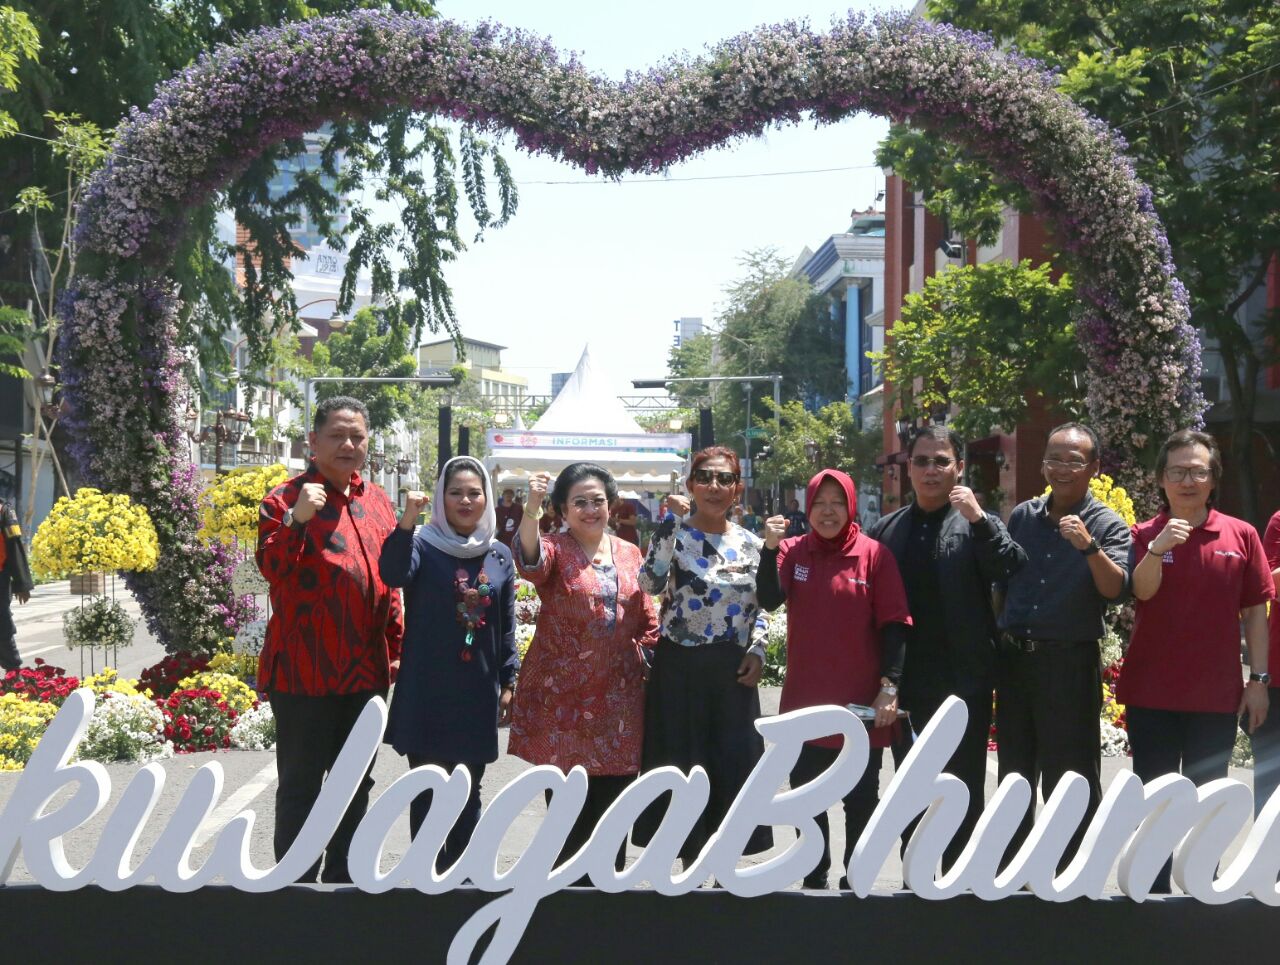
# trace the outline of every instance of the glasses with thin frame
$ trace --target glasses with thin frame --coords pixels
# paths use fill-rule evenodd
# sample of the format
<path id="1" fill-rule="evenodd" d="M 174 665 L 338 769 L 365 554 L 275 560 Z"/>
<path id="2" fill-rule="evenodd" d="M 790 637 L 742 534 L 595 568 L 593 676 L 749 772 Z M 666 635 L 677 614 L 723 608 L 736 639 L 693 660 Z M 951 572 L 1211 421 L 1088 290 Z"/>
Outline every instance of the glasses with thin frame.
<path id="1" fill-rule="evenodd" d="M 1212 475 L 1211 469 L 1204 467 L 1166 467 L 1165 472 L 1166 479 L 1173 483 L 1183 483 L 1189 476 L 1194 482 L 1201 483 L 1208 481 Z"/>
<path id="2" fill-rule="evenodd" d="M 594 498 L 580 497 L 576 498 L 571 501 L 573 508 L 579 512 L 585 512 L 591 509 L 599 510 L 604 508 L 607 504 L 607 498 L 603 496 L 599 496 Z"/>
<path id="3" fill-rule="evenodd" d="M 713 481 L 723 487 L 728 488 L 736 485 L 740 478 L 738 473 L 726 471 L 716 471 L 705 469 L 695 469 L 691 475 L 694 482 L 703 485 L 711 485 Z"/>
<path id="4" fill-rule="evenodd" d="M 955 460 L 949 457 L 943 456 L 912 456 L 911 461 L 912 465 L 917 468 L 924 469 L 933 466 L 941 470 L 945 470 L 949 468 L 954 464 Z"/>
<path id="5" fill-rule="evenodd" d="M 1042 459 L 1042 466 L 1051 471 L 1066 471 L 1072 473 L 1078 473 L 1088 468 L 1089 464 L 1085 462 L 1067 461 L 1049 458 Z"/>

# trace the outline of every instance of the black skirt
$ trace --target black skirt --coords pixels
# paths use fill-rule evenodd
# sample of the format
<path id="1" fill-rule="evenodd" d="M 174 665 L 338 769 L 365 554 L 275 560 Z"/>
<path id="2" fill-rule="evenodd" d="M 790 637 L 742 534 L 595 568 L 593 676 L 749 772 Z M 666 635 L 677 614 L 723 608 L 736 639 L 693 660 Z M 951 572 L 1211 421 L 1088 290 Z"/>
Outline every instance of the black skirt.
<path id="1" fill-rule="evenodd" d="M 742 686 L 736 678 L 745 651 L 731 642 L 686 647 L 663 637 L 658 643 L 646 692 L 642 770 L 672 765 L 687 773 L 696 765 L 704 767 L 710 780 L 710 797 L 706 808 L 681 849 L 680 857 L 686 865 L 695 859 L 711 835 L 715 832 L 763 753 L 763 739 L 753 724 L 761 715 L 758 688 Z M 633 844 L 644 845 L 652 838 L 665 814 L 670 795 L 663 795 L 640 816 L 633 833 Z M 772 827 L 761 826 L 751 835 L 744 854 L 758 854 L 773 847 Z"/>

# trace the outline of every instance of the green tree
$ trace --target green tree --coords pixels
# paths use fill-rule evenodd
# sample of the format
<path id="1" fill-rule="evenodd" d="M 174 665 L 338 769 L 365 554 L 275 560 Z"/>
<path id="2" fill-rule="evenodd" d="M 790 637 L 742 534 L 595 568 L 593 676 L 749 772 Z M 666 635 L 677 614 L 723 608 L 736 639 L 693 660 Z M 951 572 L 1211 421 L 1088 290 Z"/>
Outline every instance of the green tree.
<path id="1" fill-rule="evenodd" d="M 745 273 L 725 290 L 726 306 L 717 318 L 720 329 L 716 347 L 720 359 L 719 374 L 744 375 L 779 373 L 783 376 L 781 393 L 783 400 L 798 399 L 809 401 L 843 399 L 849 387 L 844 364 L 844 323 L 831 319 L 830 300 L 813 292 L 809 279 L 791 277 L 789 264 L 773 247 L 746 252 L 740 261 Z M 736 388 L 718 393 L 731 425 L 742 425 L 746 397 Z M 753 407 L 760 412 L 773 395 L 770 382 L 753 383 Z"/>
<path id="2" fill-rule="evenodd" d="M 40 48 L 39 34 L 28 15 L 9 6 L 0 6 L 0 89 L 12 92 L 18 90 L 19 82 L 17 69 L 23 60 L 37 60 Z M 0 109 L 0 138 L 13 135 L 18 129 L 16 121 L 6 110 Z"/>
<path id="3" fill-rule="evenodd" d="M 417 374 L 417 363 L 412 348 L 410 326 L 394 308 L 362 308 L 343 329 L 314 347 L 312 358 L 317 375 L 408 378 Z M 410 384 L 320 382 L 315 385 L 315 402 L 339 395 L 351 396 L 364 402 L 369 408 L 370 434 L 384 433 L 409 414 L 413 397 L 420 390 Z"/>
<path id="4" fill-rule="evenodd" d="M 807 279 L 791 277 L 788 262 L 770 247 L 746 252 L 739 260 L 744 273 L 725 288 L 725 306 L 717 318 L 719 331 L 703 333 L 670 350 L 667 373 L 672 377 L 735 376 L 781 374 L 781 400 L 819 401 L 844 398 L 848 388 L 844 365 L 843 324 L 832 320 L 828 298 L 814 294 Z M 718 442 L 727 443 L 742 436 L 746 421 L 746 395 L 741 384 L 694 382 L 672 386 L 672 394 L 682 408 L 696 409 L 702 399 L 711 399 Z M 768 412 L 774 394 L 771 381 L 751 382 L 752 415 Z M 772 425 L 764 429 L 772 435 Z"/>
<path id="5" fill-rule="evenodd" d="M 1049 264 L 994 262 L 975 267 L 950 268 L 928 279 L 922 291 L 908 295 L 884 351 L 876 355 L 905 415 L 914 419 L 954 405 L 959 408 L 952 421 L 960 436 L 976 440 L 999 430 L 1009 431 L 1025 417 L 1030 397 L 1037 396 L 1076 416 L 1083 414 L 1083 393 L 1077 377 L 1085 362 L 1075 338 L 1071 312 L 1076 299 L 1067 275 L 1053 282 Z"/>
<path id="6" fill-rule="evenodd" d="M 879 485 L 880 477 L 875 461 L 882 448 L 882 433 L 877 429 L 863 432 L 856 424 L 850 403 L 846 401 L 831 402 L 814 412 L 807 409 L 798 399 L 783 403 L 780 435 L 771 441 L 768 458 L 756 462 L 757 484 L 767 486 L 776 482 L 785 487 L 805 485 L 819 468 L 835 468 L 848 473 L 857 483 Z M 766 416 L 773 410 L 770 399 Z"/>
<path id="7" fill-rule="evenodd" d="M 1257 522 L 1259 512 L 1252 446 L 1260 371 L 1275 361 L 1280 319 L 1256 307 L 1270 259 L 1280 247 L 1280 204 L 1275 203 L 1280 143 L 1280 28 L 1274 6 L 1245 0 L 1205 0 L 1152 4 L 1128 0 L 1107 0 L 1090 4 L 1048 4 L 1034 0 L 931 0 L 927 16 L 970 29 L 983 30 L 1058 69 L 1061 89 L 1121 132 L 1140 178 L 1151 187 L 1156 208 L 1168 232 L 1176 267 L 1190 294 L 1193 321 L 1221 352 L 1231 413 L 1231 460 L 1245 515 Z M 967 162 L 948 146 L 931 144 L 920 133 L 895 125 L 879 156 L 926 194 L 926 204 L 966 235 L 989 241 L 1000 208 L 1007 202 L 1026 209 L 1026 198 L 979 165 Z"/>
<path id="8" fill-rule="evenodd" d="M 283 161 L 304 151 L 304 140 L 291 138 L 257 157 L 213 202 L 187 213 L 187 229 L 175 261 L 175 279 L 190 296 L 184 302 L 181 339 L 198 350 L 205 368 L 223 372 L 229 367 L 221 334 L 233 329 L 244 334 L 256 365 L 264 369 L 279 317 L 296 317 L 289 261 L 295 250 L 290 228 L 304 212 L 327 236 L 328 244 L 350 251 L 340 308 L 349 309 L 358 272 L 370 270 L 376 299 L 396 306 L 416 338 L 424 328 L 459 330 L 443 268 L 465 245 L 458 226 L 459 194 L 465 196 L 480 231 L 503 224 L 516 208 L 517 192 L 504 158 L 465 125 L 456 136 L 405 108 L 374 119 L 340 119 L 328 126 L 320 170 L 300 173 L 294 190 L 272 200 L 267 186 Z M 434 8 L 420 0 L 262 0 L 249 4 L 217 0 L 199 3 L 162 0 L 42 0 L 37 4 L 14 4 L 35 29 L 42 59 L 20 61 L 15 69 L 20 86 L 4 103 L 20 131 L 54 144 L 13 137 L 0 142 L 0 234 L 12 240 L 6 256 L 0 255 L 0 299 L 24 304 L 30 296 L 30 264 L 40 235 L 56 238 L 72 204 L 65 188 L 68 160 L 58 152 L 59 132 L 53 118 L 77 113 L 81 122 L 108 133 L 131 108 L 149 104 L 159 83 L 192 62 L 203 51 L 259 27 L 382 6 L 430 16 Z M 400 208 L 396 224 L 378 223 L 366 207 L 355 206 L 347 228 L 339 235 L 335 219 L 341 194 L 364 183 L 378 184 L 377 196 Z M 217 211 L 229 209 L 250 234 L 248 244 L 228 246 L 217 239 Z M 40 207 L 35 227 L 20 219 L 11 206 L 21 189 L 39 189 L 49 204 Z M 246 283 L 240 288 L 225 267 L 228 256 L 242 255 Z M 490 210 L 486 187 L 497 186 L 500 210 Z M 391 265 L 394 255 L 404 263 L 398 271 Z"/>
<path id="9" fill-rule="evenodd" d="M 455 441 L 455 455 L 458 429 L 466 425 L 471 431 L 469 454 L 482 460 L 487 453 L 487 443 L 484 436 L 485 430 L 494 424 L 494 410 L 483 394 L 479 381 L 471 376 L 466 366 L 457 365 L 451 371 L 458 382 L 452 388 L 421 391 L 414 394 L 405 421 L 407 433 L 416 440 L 416 460 L 421 469 L 421 481 L 427 492 L 433 490 L 439 467 L 437 447 L 439 435 L 439 415 L 441 407 L 447 405 L 451 407 L 452 436 Z"/>

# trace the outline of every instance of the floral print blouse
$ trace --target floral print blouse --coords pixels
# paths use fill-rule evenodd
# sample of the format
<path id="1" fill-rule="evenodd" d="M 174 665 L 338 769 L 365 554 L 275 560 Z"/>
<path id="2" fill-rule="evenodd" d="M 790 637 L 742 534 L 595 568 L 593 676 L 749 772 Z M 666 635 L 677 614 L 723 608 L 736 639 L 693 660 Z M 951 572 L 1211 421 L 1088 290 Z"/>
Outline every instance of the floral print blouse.
<path id="1" fill-rule="evenodd" d="M 638 577 L 641 587 L 653 594 L 664 593 L 660 619 L 661 634 L 674 642 L 689 647 L 715 643 L 733 643 L 764 660 L 767 620 L 759 606 L 756 594 L 756 577 L 763 540 L 730 521 L 724 534 L 712 534 L 696 529 L 686 520 L 667 514 L 651 538 L 648 555 Z"/>

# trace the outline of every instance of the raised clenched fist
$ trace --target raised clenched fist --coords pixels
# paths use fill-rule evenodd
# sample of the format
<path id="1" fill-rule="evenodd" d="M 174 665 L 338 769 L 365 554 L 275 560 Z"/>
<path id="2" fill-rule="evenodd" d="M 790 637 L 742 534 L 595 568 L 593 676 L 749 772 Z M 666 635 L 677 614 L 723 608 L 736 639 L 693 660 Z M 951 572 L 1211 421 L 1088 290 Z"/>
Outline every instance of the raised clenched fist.
<path id="1" fill-rule="evenodd" d="M 427 493 L 417 490 L 408 490 L 405 495 L 405 506 L 399 522 L 400 527 L 407 529 L 412 529 L 421 513 L 430 502 Z"/>
<path id="2" fill-rule="evenodd" d="M 295 520 L 301 523 L 305 523 L 315 516 L 317 512 L 325 506 L 327 501 L 327 493 L 324 485 L 317 483 L 304 483 L 299 498 L 293 507 L 293 515 Z"/>
<path id="3" fill-rule="evenodd" d="M 787 527 L 786 517 L 782 515 L 773 515 L 766 520 L 764 526 L 764 538 L 766 547 L 770 549 L 776 549 L 785 535 Z"/>

